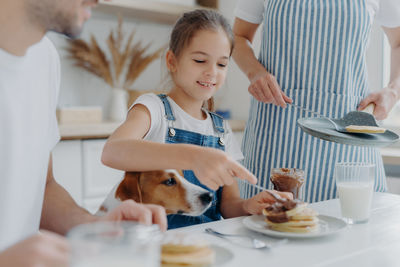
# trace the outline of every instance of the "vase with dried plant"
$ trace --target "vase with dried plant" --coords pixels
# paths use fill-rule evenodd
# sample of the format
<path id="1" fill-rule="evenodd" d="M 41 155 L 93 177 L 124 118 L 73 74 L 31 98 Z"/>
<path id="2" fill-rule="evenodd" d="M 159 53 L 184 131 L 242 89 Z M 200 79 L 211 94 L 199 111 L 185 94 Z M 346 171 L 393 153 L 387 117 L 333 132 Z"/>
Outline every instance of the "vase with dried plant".
<path id="1" fill-rule="evenodd" d="M 141 40 L 134 42 L 135 30 L 132 30 L 125 42 L 122 27 L 122 17 L 120 16 L 118 20 L 118 25 L 116 30 L 111 30 L 106 41 L 109 52 L 111 55 L 111 61 L 107 58 L 106 53 L 99 45 L 94 35 L 91 35 L 90 42 L 79 39 L 71 40 L 67 49 L 71 58 L 75 61 L 75 65 L 86 70 L 102 79 L 112 88 L 111 93 L 109 112 L 109 119 L 116 121 L 121 121 L 125 119 L 128 106 L 128 91 L 131 91 L 132 85 L 140 75 L 149 65 L 152 62 L 160 57 L 165 47 L 161 47 L 150 53 L 148 53 L 151 43 L 144 45 Z"/>

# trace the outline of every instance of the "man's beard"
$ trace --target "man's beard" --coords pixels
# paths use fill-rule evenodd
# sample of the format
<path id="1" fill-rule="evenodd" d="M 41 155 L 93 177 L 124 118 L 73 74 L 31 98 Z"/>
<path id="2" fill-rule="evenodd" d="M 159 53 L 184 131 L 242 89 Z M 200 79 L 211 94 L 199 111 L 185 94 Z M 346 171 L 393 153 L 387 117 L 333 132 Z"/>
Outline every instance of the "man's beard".
<path id="1" fill-rule="evenodd" d="M 53 31 L 58 33 L 63 34 L 71 38 L 75 38 L 79 36 L 82 30 L 83 25 L 79 25 L 79 21 L 77 13 L 68 12 L 65 8 L 55 6 L 53 0 L 44 1 L 41 3 L 34 2 L 38 0 L 34 0 L 29 12 L 32 23 L 36 23 L 46 31 Z M 98 2 L 95 0 L 87 0 L 87 2 Z"/>
<path id="2" fill-rule="evenodd" d="M 75 38 L 79 36 L 81 34 L 83 25 L 78 25 L 78 16 L 77 14 L 69 15 L 64 13 L 58 12 L 57 13 L 59 14 L 56 14 L 52 17 L 47 26 L 47 30 L 49 31 L 53 31 L 59 33 L 60 33 L 70 38 Z"/>
<path id="3" fill-rule="evenodd" d="M 71 19 L 67 20 L 59 18 L 58 18 L 56 22 L 49 28 L 48 29 L 49 31 L 53 31 L 59 33 L 60 33 L 70 38 L 76 38 L 81 34 L 82 30 L 82 26 L 76 25 L 76 19 L 71 21 Z"/>

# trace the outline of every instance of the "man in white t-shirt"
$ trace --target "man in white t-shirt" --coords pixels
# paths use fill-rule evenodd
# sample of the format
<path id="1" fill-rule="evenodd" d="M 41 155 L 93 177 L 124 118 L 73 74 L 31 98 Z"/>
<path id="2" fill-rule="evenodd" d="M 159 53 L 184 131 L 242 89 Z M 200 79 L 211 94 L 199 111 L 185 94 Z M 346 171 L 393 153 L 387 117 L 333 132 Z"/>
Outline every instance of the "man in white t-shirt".
<path id="1" fill-rule="evenodd" d="M 68 244 L 62 236 L 71 228 L 79 224 L 99 220 L 135 220 L 146 224 L 159 223 L 162 229 L 166 229 L 166 218 L 164 209 L 158 206 L 138 204 L 132 201 L 124 202 L 116 209 L 103 217 L 96 217 L 76 205 L 68 193 L 53 178 L 51 151 L 59 140 L 59 135 L 55 114 L 60 78 L 60 70 L 58 54 L 50 41 L 44 36 L 47 31 L 55 31 L 72 37 L 79 34 L 84 22 L 90 17 L 90 8 L 96 4 L 96 0 L 1 0 L 0 5 L 0 214 L 0 266 L 66 266 L 68 261 Z M 43 231 L 38 232 L 39 227 L 52 232 Z"/>

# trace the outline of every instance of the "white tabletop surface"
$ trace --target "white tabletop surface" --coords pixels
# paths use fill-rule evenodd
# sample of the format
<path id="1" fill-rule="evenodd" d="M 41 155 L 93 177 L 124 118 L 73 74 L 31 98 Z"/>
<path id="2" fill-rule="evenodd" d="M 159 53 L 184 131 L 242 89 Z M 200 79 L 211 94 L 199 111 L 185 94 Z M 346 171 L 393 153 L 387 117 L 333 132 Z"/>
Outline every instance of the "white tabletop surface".
<path id="1" fill-rule="evenodd" d="M 374 266 L 383 267 L 400 266 L 400 196 L 386 193 L 374 193 L 371 217 L 368 223 L 350 226 L 339 232 L 329 236 L 306 239 L 291 239 L 286 243 L 274 248 L 259 250 L 241 247 L 219 238 L 204 233 L 205 228 L 210 227 L 224 233 L 235 233 L 248 235 L 266 241 L 273 241 L 277 239 L 246 229 L 242 222 L 245 217 L 235 218 L 182 228 L 174 231 L 179 231 L 199 234 L 211 243 L 232 252 L 233 257 L 229 260 L 215 266 L 240 267 L 267 266 L 289 267 L 318 266 L 331 267 L 335 266 L 346 267 L 370 267 Z M 340 204 L 337 198 L 332 200 L 310 204 L 312 208 L 319 212 L 319 214 L 340 217 Z"/>

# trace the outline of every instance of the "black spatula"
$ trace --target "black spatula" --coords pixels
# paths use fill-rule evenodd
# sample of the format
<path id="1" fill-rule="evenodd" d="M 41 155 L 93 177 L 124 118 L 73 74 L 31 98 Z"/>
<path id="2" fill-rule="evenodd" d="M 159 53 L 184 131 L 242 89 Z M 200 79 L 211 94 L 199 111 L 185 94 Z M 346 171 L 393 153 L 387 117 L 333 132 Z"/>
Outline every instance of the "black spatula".
<path id="1" fill-rule="evenodd" d="M 300 109 L 301 109 L 321 117 L 325 118 L 333 124 L 335 128 L 338 132 L 349 133 L 385 133 L 386 129 L 379 127 L 374 116 L 372 115 L 375 107 L 375 105 L 371 103 L 362 111 L 352 111 L 348 113 L 342 118 L 332 119 L 325 116 L 321 114 L 293 104 L 287 104 Z"/>

